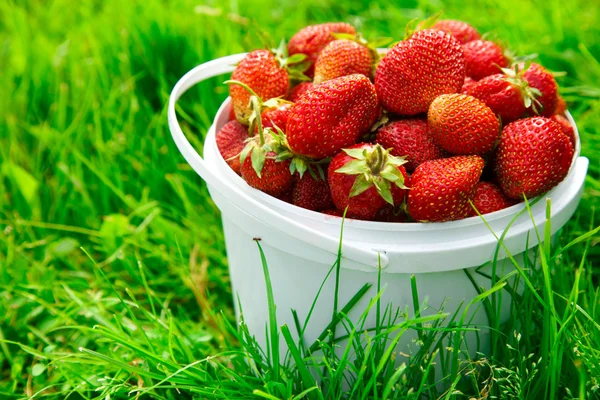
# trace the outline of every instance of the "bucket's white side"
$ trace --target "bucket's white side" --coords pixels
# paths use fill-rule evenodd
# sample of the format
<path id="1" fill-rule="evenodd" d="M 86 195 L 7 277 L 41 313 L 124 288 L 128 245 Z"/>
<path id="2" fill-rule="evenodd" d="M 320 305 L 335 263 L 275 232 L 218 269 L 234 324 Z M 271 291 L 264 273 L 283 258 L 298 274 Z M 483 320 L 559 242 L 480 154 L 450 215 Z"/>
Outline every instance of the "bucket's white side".
<path id="1" fill-rule="evenodd" d="M 242 306 L 244 321 L 261 346 L 266 346 L 267 340 L 268 308 L 263 270 L 255 238 L 244 230 L 239 221 L 231 219 L 224 213 L 223 222 L 231 280 L 238 319 L 240 315 L 238 304 Z M 295 324 L 291 310 L 295 310 L 303 324 L 322 283 L 331 269 L 333 264 L 311 260 L 311 248 L 304 248 L 306 257 L 291 254 L 268 242 L 260 243 L 265 254 L 273 290 L 278 326 L 287 325 L 295 335 Z M 468 276 L 468 272 L 481 288 L 491 288 L 491 281 L 483 275 L 491 275 L 491 264 L 480 268 L 434 273 L 415 274 L 420 305 L 427 304 L 422 315 L 430 315 L 441 309 L 445 312 L 453 314 L 479 294 Z M 356 324 L 372 298 L 377 294 L 378 273 L 342 268 L 340 272 L 339 305 L 340 310 L 367 283 L 372 286 L 348 315 L 349 319 Z M 394 312 L 399 308 L 403 310 L 408 309 L 411 317 L 414 309 L 411 287 L 411 274 L 381 272 L 381 286 L 384 291 L 381 300 L 382 308 L 390 306 Z M 306 345 L 312 344 L 331 321 L 333 310 L 335 287 L 335 274 L 332 273 L 325 283 L 309 322 L 304 328 L 303 340 Z M 471 327 L 484 328 L 478 333 L 471 332 L 465 335 L 464 346 L 473 357 L 477 351 L 485 353 L 489 347 L 488 318 L 480 303 L 470 309 L 466 319 Z M 411 354 L 419 350 L 415 341 L 418 333 L 412 330 L 403 335 L 396 350 L 403 354 Z M 498 314 L 503 323 L 510 315 L 510 294 L 503 290 L 499 302 L 501 307 Z M 498 262 L 495 275 L 502 277 L 515 269 L 510 261 L 506 259 Z M 373 329 L 376 325 L 376 313 L 373 309 L 366 318 L 365 329 Z M 340 325 L 337 332 L 338 338 L 346 333 Z M 520 263 L 525 253 L 515 255 L 515 259 Z M 282 342 L 280 348 L 283 355 L 288 347 Z"/>

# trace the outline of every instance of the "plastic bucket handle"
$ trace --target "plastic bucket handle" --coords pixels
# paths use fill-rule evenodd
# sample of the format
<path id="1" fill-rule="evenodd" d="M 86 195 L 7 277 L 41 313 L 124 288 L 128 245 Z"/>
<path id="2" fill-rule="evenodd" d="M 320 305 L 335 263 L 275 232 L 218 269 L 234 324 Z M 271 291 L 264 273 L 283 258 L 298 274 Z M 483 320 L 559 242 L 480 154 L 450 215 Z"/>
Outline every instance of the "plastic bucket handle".
<path id="1" fill-rule="evenodd" d="M 171 93 L 168 106 L 168 123 L 173 138 L 179 150 L 189 164 L 205 181 L 211 187 L 224 194 L 231 190 L 237 190 L 229 181 L 220 179 L 212 173 L 202 158 L 196 151 L 185 136 L 178 122 L 176 114 L 176 102 L 188 89 L 196 84 L 212 77 L 232 72 L 236 64 L 244 57 L 246 53 L 242 53 L 213 60 L 198 66 L 191 70 L 178 81 Z M 266 223 L 279 230 L 297 238 L 301 238 L 304 242 L 335 255 L 338 251 L 340 244 L 338 240 L 297 222 L 274 211 L 250 196 L 244 198 L 242 203 L 236 195 L 231 201 L 242 209 L 254 208 L 261 210 L 261 219 Z M 384 252 L 366 249 L 342 242 L 341 246 L 343 257 L 358 263 L 375 268 L 385 268 L 390 261 Z"/>

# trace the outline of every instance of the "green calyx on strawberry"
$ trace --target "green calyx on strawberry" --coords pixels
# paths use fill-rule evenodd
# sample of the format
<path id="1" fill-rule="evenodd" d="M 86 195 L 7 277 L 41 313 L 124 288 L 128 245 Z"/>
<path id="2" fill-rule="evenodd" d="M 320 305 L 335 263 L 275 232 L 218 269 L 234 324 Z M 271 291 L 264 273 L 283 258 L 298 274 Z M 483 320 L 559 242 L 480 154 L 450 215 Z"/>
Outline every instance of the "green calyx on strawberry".
<path id="1" fill-rule="evenodd" d="M 375 145 L 370 148 L 360 148 L 342 149 L 343 152 L 354 159 L 335 171 L 337 173 L 349 175 L 357 175 L 349 194 L 350 197 L 357 196 L 374 186 L 381 197 L 388 203 L 394 206 L 394 200 L 392 194 L 391 185 L 394 185 L 401 189 L 406 189 L 404 176 L 398 168 L 407 162 L 403 157 L 392 156 L 389 150 L 385 150 L 381 145 Z"/>
<path id="2" fill-rule="evenodd" d="M 524 104 L 526 108 L 532 108 L 534 112 L 539 113 L 538 111 L 542 104 L 536 99 L 543 94 L 537 88 L 531 87 L 527 81 L 522 77 L 527 68 L 520 69 L 518 63 L 512 68 L 502 68 L 501 70 L 505 76 L 504 80 L 518 89 L 523 99 Z"/>
<path id="3" fill-rule="evenodd" d="M 405 40 L 409 39 L 415 32 L 428 29 L 437 29 L 435 26 L 441 16 L 443 15 L 444 11 L 442 10 L 424 19 L 416 18 L 409 21 L 405 27 L 404 41 Z"/>
<path id="4" fill-rule="evenodd" d="M 390 45 L 394 39 L 389 37 L 380 37 L 369 40 L 362 36 L 361 33 L 352 34 L 344 33 L 334 33 L 333 36 L 337 39 L 341 39 L 350 40 L 355 42 L 367 48 L 371 55 L 375 66 L 381 58 L 378 48 L 384 47 Z"/>
<path id="5" fill-rule="evenodd" d="M 265 132 L 267 132 L 271 135 L 270 138 L 271 145 L 270 146 L 277 155 L 275 159 L 278 161 L 285 161 L 289 160 L 290 164 L 290 172 L 293 176 L 296 172 L 301 179 L 306 171 L 315 179 L 325 179 L 325 174 L 323 170 L 322 165 L 329 163 L 331 159 L 329 158 L 324 158 L 320 160 L 311 159 L 301 155 L 296 154 L 291 150 L 284 132 L 277 126 L 273 128 L 266 128 Z"/>
<path id="6" fill-rule="evenodd" d="M 312 64 L 307 60 L 307 56 L 301 53 L 290 55 L 288 53 L 288 46 L 283 38 L 280 43 L 279 47 L 271 49 L 271 50 L 279 64 L 281 68 L 287 69 L 289 79 L 297 82 L 310 81 L 311 79 L 304 74 Z"/>
<path id="7" fill-rule="evenodd" d="M 248 123 L 249 127 L 248 131 L 251 136 L 255 133 L 263 131 L 263 126 L 261 116 L 266 110 L 279 107 L 287 103 L 291 103 L 279 97 L 270 99 L 264 102 L 261 97 L 250 87 L 241 81 L 233 80 L 228 80 L 223 83 L 230 85 L 236 85 L 240 86 L 250 94 L 250 113 L 248 117 Z"/>

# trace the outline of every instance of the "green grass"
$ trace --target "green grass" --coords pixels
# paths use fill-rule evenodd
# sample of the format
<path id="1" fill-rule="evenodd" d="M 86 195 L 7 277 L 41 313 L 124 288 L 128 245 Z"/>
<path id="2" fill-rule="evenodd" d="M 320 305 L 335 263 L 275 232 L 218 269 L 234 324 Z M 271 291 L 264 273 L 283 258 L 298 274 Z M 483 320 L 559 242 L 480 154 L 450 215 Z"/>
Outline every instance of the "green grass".
<path id="1" fill-rule="evenodd" d="M 164 399 L 187 398 L 335 398 L 348 389 L 354 398 L 470 398 L 598 398 L 600 394 L 600 319 L 598 286 L 600 253 L 595 226 L 594 213 L 600 201 L 600 9 L 587 0 L 522 2 L 518 0 L 442 1 L 407 1 L 395 6 L 385 1 L 254 1 L 208 2 L 205 6 L 193 1 L 26 1 L 10 0 L 0 3 L 0 243 L 0 398 L 113 399 L 135 397 Z M 382 314 L 382 325 L 398 324 L 360 338 L 341 313 L 337 333 L 346 332 L 359 356 L 356 364 L 334 354 L 330 339 L 319 345 L 326 359 L 312 359 L 301 346 L 295 355 L 298 367 L 273 365 L 272 357 L 263 357 L 245 332 L 236 333 L 220 217 L 201 179 L 189 168 L 173 144 L 166 124 L 166 104 L 171 88 L 185 72 L 201 62 L 261 46 L 259 37 L 253 33 L 258 25 L 274 38 L 288 37 L 308 22 L 343 20 L 356 24 L 367 36 L 401 37 L 406 21 L 444 8 L 447 16 L 465 19 L 521 54 L 538 53 L 543 65 L 568 74 L 558 79 L 580 130 L 584 154 L 591 162 L 584 197 L 577 213 L 562 231 L 555 247 L 545 246 L 540 253 L 541 270 L 520 275 L 531 284 L 513 304 L 513 318 L 498 330 L 493 355 L 473 362 L 456 362 L 455 375 L 446 380 L 457 392 L 438 393 L 434 379 L 422 372 L 431 370 L 428 350 L 440 349 L 438 338 L 445 333 L 460 342 L 461 330 L 421 332 L 424 349 L 399 370 L 392 367 L 384 345 L 387 335 L 405 328 L 390 310 L 381 310 L 375 298 L 369 311 Z M 201 149 L 203 136 L 227 90 L 220 78 L 192 90 L 181 102 L 183 124 L 196 148 Z M 316 364 L 329 391 L 316 390 L 303 366 Z M 343 370 L 356 372 L 361 377 L 343 385 Z M 483 303 L 493 309 L 494 295 L 481 297 Z M 285 327 L 279 340 L 290 340 Z M 410 320 L 416 329 L 425 321 Z"/>

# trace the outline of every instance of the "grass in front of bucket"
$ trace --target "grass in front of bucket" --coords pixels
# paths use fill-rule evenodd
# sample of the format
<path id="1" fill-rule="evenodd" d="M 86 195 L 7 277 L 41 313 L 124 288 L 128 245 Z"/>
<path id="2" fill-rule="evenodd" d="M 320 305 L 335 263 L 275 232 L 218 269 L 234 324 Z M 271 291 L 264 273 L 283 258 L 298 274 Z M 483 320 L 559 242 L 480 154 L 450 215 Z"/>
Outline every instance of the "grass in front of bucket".
<path id="1" fill-rule="evenodd" d="M 483 31 L 491 31 L 520 54 L 539 52 L 544 66 L 569 73 L 559 80 L 582 134 L 583 154 L 591 158 L 590 173 L 581 207 L 546 260 L 548 273 L 531 275 L 532 286 L 514 306 L 514 317 L 499 334 L 493 358 L 476 362 L 463 389 L 483 398 L 488 384 L 494 384 L 495 396 L 525 397 L 533 391 L 546 394 L 552 377 L 560 395 L 592 398 L 599 385 L 600 343 L 597 284 L 599 255 L 596 233 L 585 236 L 593 227 L 593 211 L 600 203 L 600 86 L 599 10 L 583 0 L 564 2 L 478 1 L 474 3 L 416 1 L 397 8 L 384 1 L 343 2 L 262 0 L 211 6 L 189 0 L 129 2 L 110 0 L 100 2 L 57 0 L 51 3 L 35 0 L 28 2 L 0 2 L 0 80 L 4 93 L 0 98 L 0 362 L 0 398 L 12 398 L 125 398 L 132 389 L 148 398 L 255 398 L 254 389 L 267 393 L 289 384 L 283 380 L 291 372 L 283 367 L 272 381 L 254 375 L 235 331 L 224 247 L 218 212 L 201 181 L 177 153 L 168 132 L 164 105 L 176 80 L 197 63 L 260 46 L 245 17 L 259 20 L 273 38 L 291 34 L 307 21 L 345 20 L 359 25 L 369 37 L 402 35 L 397 29 L 410 19 L 445 8 L 447 17 L 467 19 Z M 191 142 L 201 150 L 202 138 L 227 90 L 217 79 L 186 94 L 179 111 Z M 401 375 L 388 393 L 424 390 L 416 378 L 404 381 Z M 429 361 L 423 358 L 407 365 L 406 374 L 416 377 Z M 556 359 L 550 364 L 537 363 L 545 353 Z M 553 296 L 555 311 L 546 306 Z"/>

